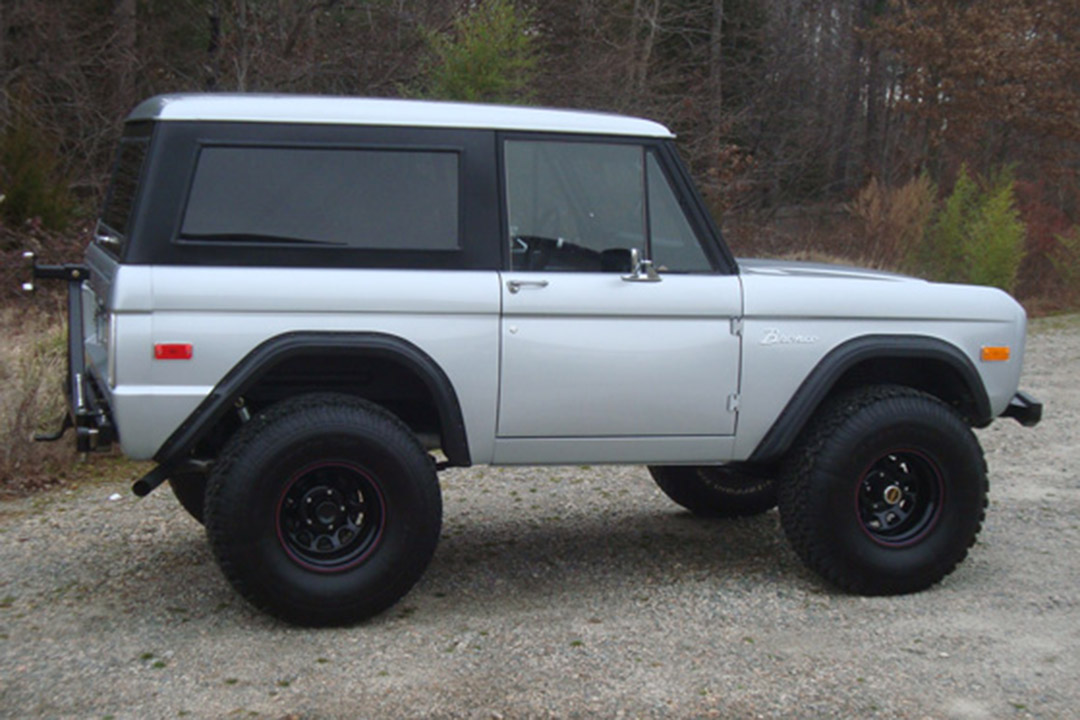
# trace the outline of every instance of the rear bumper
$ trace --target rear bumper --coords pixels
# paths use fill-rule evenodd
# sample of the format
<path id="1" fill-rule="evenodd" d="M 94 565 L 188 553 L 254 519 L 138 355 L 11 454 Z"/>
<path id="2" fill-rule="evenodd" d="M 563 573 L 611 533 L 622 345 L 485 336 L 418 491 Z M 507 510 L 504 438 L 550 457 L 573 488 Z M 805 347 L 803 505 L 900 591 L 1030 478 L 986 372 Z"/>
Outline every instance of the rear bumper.
<path id="1" fill-rule="evenodd" d="M 69 428 L 74 428 L 77 450 L 84 453 L 108 448 L 118 438 L 105 396 L 87 371 L 85 346 L 82 292 L 82 285 L 90 273 L 84 265 L 69 264 L 53 266 L 33 263 L 33 279 L 58 280 L 67 281 L 68 303 L 67 371 L 64 386 L 68 409 L 58 431 L 51 434 L 34 436 L 36 441 L 58 441 Z"/>
<path id="2" fill-rule="evenodd" d="M 1022 426 L 1031 427 L 1036 425 L 1041 421 L 1043 404 L 1026 392 L 1018 391 L 1014 396 L 1006 409 L 1002 414 L 1003 417 L 1010 417 L 1017 420 Z"/>

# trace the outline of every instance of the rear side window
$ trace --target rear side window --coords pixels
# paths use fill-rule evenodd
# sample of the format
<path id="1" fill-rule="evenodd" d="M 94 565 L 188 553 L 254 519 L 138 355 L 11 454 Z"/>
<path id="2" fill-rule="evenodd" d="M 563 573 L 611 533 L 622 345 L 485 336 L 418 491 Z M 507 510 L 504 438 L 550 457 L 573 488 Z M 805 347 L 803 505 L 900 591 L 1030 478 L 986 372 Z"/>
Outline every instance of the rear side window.
<path id="1" fill-rule="evenodd" d="M 121 141 L 117 154 L 110 185 L 102 211 L 97 234 L 97 241 L 104 247 L 115 254 L 119 255 L 128 235 L 141 174 L 149 143 L 148 138 L 127 138 Z"/>
<path id="2" fill-rule="evenodd" d="M 459 197 L 460 157 L 456 151 L 387 149 L 205 146 L 200 152 L 181 229 L 181 239 L 241 243 L 303 244 L 384 250 L 457 250 L 460 246 Z"/>

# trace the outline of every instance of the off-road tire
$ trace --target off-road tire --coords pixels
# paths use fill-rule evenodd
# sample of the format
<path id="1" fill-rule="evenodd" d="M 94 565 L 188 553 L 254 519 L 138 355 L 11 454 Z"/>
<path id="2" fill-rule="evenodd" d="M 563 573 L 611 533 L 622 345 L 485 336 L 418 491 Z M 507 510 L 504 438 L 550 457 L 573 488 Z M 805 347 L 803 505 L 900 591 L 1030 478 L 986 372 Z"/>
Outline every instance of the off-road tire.
<path id="1" fill-rule="evenodd" d="M 176 473 L 168 482 L 172 492 L 180 504 L 188 514 L 200 524 L 204 524 L 204 514 L 207 477 L 205 473 L 194 472 Z"/>
<path id="2" fill-rule="evenodd" d="M 758 515 L 769 510 L 777 505 L 776 483 L 773 478 L 753 475 L 723 466 L 648 466 L 649 471 L 659 488 L 672 500 L 696 515 L 704 517 L 729 517 Z"/>
<path id="3" fill-rule="evenodd" d="M 432 558 L 440 532 L 442 505 L 434 464 L 410 430 L 392 414 L 367 401 L 339 394 L 310 394 L 286 400 L 253 417 L 226 445 L 209 478 L 206 499 L 206 526 L 211 548 L 226 578 L 253 605 L 291 623 L 314 626 L 350 624 L 372 616 L 391 606 L 416 583 Z"/>
<path id="4" fill-rule="evenodd" d="M 783 528 L 794 550 L 808 566 L 842 589 L 864 595 L 890 595 L 920 591 L 940 581 L 963 560 L 979 533 L 987 505 L 988 483 L 982 450 L 969 427 L 955 411 L 936 398 L 913 389 L 896 386 L 871 386 L 847 393 L 829 402 L 811 423 L 789 455 L 779 489 L 779 507 Z"/>

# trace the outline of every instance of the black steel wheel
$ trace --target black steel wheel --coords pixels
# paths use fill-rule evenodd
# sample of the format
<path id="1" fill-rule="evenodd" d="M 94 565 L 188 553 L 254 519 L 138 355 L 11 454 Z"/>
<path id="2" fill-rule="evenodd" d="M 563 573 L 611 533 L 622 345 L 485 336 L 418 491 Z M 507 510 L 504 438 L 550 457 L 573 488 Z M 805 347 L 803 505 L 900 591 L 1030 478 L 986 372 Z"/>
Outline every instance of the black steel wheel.
<path id="1" fill-rule="evenodd" d="M 916 542 L 932 529 L 939 517 L 943 499 L 942 471 L 934 461 L 919 451 L 908 449 L 898 449 L 886 453 L 872 463 L 863 476 L 856 491 L 856 500 L 860 523 L 870 538 L 882 545 L 899 547 Z"/>
<path id="2" fill-rule="evenodd" d="M 314 571 L 331 572 L 347 569 L 361 563 L 377 546 L 383 530 L 386 516 L 385 503 L 378 485 L 360 466 L 339 462 L 318 462 L 300 470 L 283 488 L 277 510 L 277 524 L 278 538 L 285 550 L 295 562 Z"/>
<path id="3" fill-rule="evenodd" d="M 919 591 L 941 580 L 955 569 L 976 539 L 985 515 L 988 486 L 982 450 L 968 426 L 958 414 L 936 398 L 913 389 L 895 386 L 873 386 L 850 392 L 831 401 L 812 422 L 789 457 L 779 489 L 780 520 L 793 547 L 807 565 L 845 590 L 870 595 L 896 594 Z"/>
<path id="4" fill-rule="evenodd" d="M 441 526 L 441 498 L 433 462 L 407 427 L 394 416 L 374 404 L 344 395 L 316 394 L 289 399 L 251 418 L 226 445 L 210 476 L 206 498 L 206 526 L 212 549 L 227 579 L 253 605 L 287 621 L 304 625 L 338 625 L 356 622 L 381 612 L 402 597 L 417 582 L 434 553 Z"/>
<path id="5" fill-rule="evenodd" d="M 767 511 L 777 505 L 776 483 L 773 478 L 723 466 L 648 466 L 649 472 L 661 490 L 672 500 L 696 515 L 704 517 L 728 517 L 756 515 Z"/>

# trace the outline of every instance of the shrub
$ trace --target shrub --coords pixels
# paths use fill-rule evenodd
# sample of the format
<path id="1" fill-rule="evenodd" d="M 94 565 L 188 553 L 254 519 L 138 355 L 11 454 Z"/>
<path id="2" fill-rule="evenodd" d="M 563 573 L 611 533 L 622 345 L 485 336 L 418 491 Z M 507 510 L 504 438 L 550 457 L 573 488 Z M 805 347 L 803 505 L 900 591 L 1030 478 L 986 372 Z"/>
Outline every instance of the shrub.
<path id="1" fill-rule="evenodd" d="M 33 218 L 46 229 L 57 230 L 65 228 L 73 215 L 74 207 L 66 179 L 60 170 L 57 156 L 51 149 L 53 144 L 17 110 L 12 113 L 13 119 L 0 136 L 0 192 L 3 196 L 0 206 L 0 217 L 15 228 Z"/>
<path id="2" fill-rule="evenodd" d="M 1056 236 L 1057 246 L 1049 255 L 1050 261 L 1061 279 L 1064 286 L 1067 301 L 1075 303 L 1080 296 L 1080 226 L 1074 226 L 1069 233 Z"/>
<path id="3" fill-rule="evenodd" d="M 982 200 L 964 239 L 963 252 L 967 270 L 967 281 L 975 284 L 995 286 L 1011 293 L 1015 288 L 1019 268 L 1024 256 L 1026 229 L 1020 217 L 1013 188 L 1014 180 L 1011 171 L 1002 171 L 983 195 Z"/>
<path id="4" fill-rule="evenodd" d="M 936 187 L 925 173 L 896 188 L 889 188 L 874 178 L 857 194 L 853 202 L 848 205 L 848 211 L 861 222 L 865 241 L 863 256 L 866 263 L 874 267 L 897 268 L 923 244 L 926 228 L 934 209 Z"/>
<path id="5" fill-rule="evenodd" d="M 935 216 L 923 241 L 913 256 L 912 265 L 930 277 L 939 280 L 991 285 L 1010 292 L 1014 291 L 1019 268 L 1024 256 L 1026 229 L 1017 209 L 1013 176 L 1010 170 L 1004 169 L 988 180 L 980 183 L 968 173 L 966 166 L 961 166 L 954 188 Z"/>
<path id="6" fill-rule="evenodd" d="M 1044 178 L 1036 181 L 1018 181 L 1015 186 L 1019 203 L 1020 216 L 1027 229 L 1025 257 L 1020 269 L 1017 285 L 1017 295 L 1025 298 L 1029 306 L 1036 297 L 1040 306 L 1056 309 L 1063 309 L 1080 298 L 1074 275 L 1078 256 L 1069 254 L 1068 245 L 1077 231 L 1064 207 L 1076 207 L 1076 200 L 1069 196 L 1073 191 L 1065 184 L 1050 182 Z"/>
<path id="7" fill-rule="evenodd" d="M 427 70 L 425 87 L 421 94 L 432 98 L 463 101 L 520 102 L 528 100 L 536 69 L 536 61 L 531 16 L 509 0 L 490 0 L 476 5 L 455 19 L 451 33 L 430 34 L 429 43 L 433 58 Z"/>

